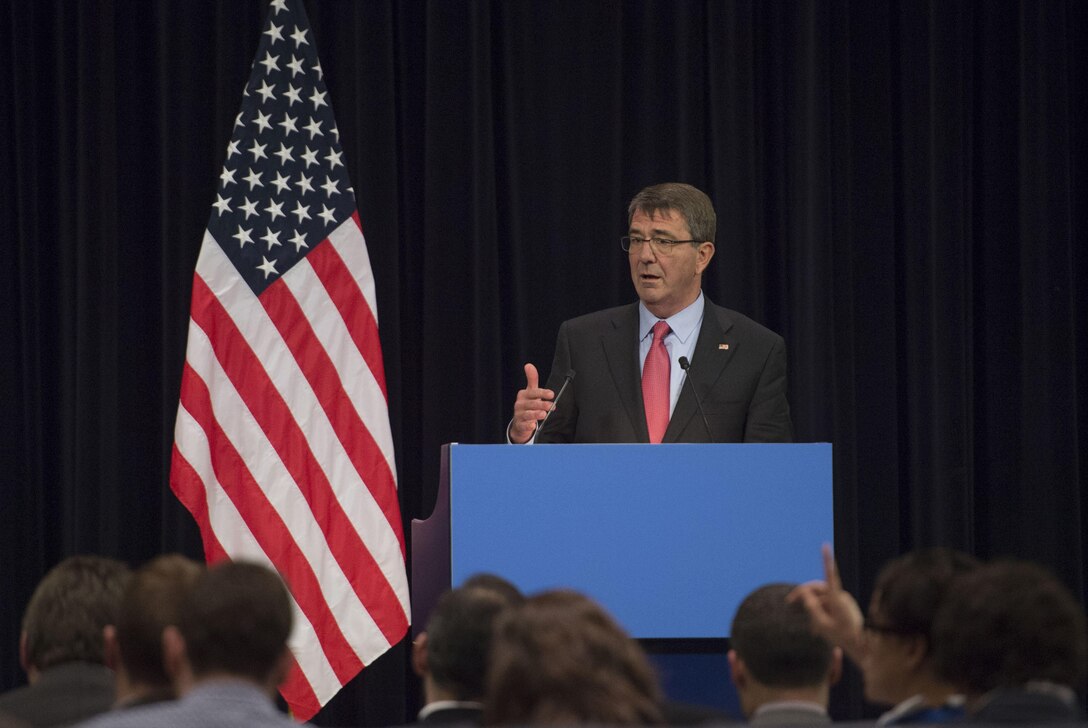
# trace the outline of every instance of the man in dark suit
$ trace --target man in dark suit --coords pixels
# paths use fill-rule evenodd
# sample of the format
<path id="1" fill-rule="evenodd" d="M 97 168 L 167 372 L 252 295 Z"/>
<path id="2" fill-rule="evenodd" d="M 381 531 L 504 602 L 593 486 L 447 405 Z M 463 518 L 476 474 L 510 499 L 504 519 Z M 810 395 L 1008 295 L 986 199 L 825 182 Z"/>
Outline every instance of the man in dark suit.
<path id="1" fill-rule="evenodd" d="M 20 642 L 20 657 L 30 684 L 0 695 L 0 713 L 33 726 L 60 726 L 72 724 L 109 709 L 114 699 L 114 672 L 105 665 L 104 630 L 115 622 L 124 590 L 130 578 L 130 570 L 121 562 L 96 556 L 74 556 L 63 561 L 51 570 L 38 585 L 26 609 Z"/>
<path id="2" fill-rule="evenodd" d="M 786 392 L 786 359 L 783 338 L 737 312 L 714 305 L 701 294 L 702 275 L 713 256 L 717 217 L 708 196 L 688 184 L 666 183 L 644 189 L 629 203 L 629 234 L 621 240 L 639 302 L 582 316 L 565 322 L 560 329 L 548 386 L 541 389 L 535 365 L 525 364 L 527 386 L 518 393 L 507 435 L 510 442 L 723 442 L 791 442 L 792 428 Z M 566 380 L 567 387 L 544 426 L 537 431 Z M 698 412 L 696 393 L 706 419 Z"/>
<path id="3" fill-rule="evenodd" d="M 803 604 L 796 601 L 788 604 L 787 599 L 795 584 L 769 584 L 753 591 L 740 603 L 733 621 L 730 635 L 731 649 L 728 654 L 732 679 L 737 689 L 742 709 L 751 725 L 780 726 L 823 725 L 831 722 L 827 712 L 830 688 L 841 676 L 842 651 L 812 632 L 812 621 Z"/>
<path id="4" fill-rule="evenodd" d="M 427 630 L 419 635 L 413 643 L 412 663 L 415 672 L 422 678 L 425 704 L 418 717 L 418 723 L 435 724 L 480 724 L 482 717 L 484 688 L 494 623 L 503 610 L 524 600 L 515 587 L 499 577 L 486 576 L 469 580 L 466 585 L 446 592 L 439 600 L 427 623 Z"/>

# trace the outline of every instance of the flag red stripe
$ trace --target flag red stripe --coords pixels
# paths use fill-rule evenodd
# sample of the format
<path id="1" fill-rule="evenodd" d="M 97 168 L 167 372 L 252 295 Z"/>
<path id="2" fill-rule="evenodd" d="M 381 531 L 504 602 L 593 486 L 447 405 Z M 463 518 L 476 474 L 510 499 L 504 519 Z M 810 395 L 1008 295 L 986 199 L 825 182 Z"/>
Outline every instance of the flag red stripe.
<path id="1" fill-rule="evenodd" d="M 323 651 L 341 683 L 346 683 L 361 669 L 362 663 L 344 636 L 331 610 L 323 597 L 317 577 L 289 530 L 252 476 L 245 463 L 216 420 L 209 391 L 203 381 L 187 362 L 182 375 L 181 404 L 201 426 L 208 438 L 212 467 L 221 486 L 236 508 L 253 537 L 287 582 L 297 603 L 320 637 Z"/>
<path id="2" fill-rule="evenodd" d="M 292 715 L 297 721 L 308 721 L 320 710 L 321 704 L 315 692 L 292 654 L 291 659 L 291 666 L 285 680 L 279 685 L 279 690 L 290 707 Z"/>
<path id="3" fill-rule="evenodd" d="M 387 460 L 343 388 L 337 371 L 321 342 L 316 336 L 299 304 L 281 278 L 265 290 L 260 299 L 313 389 L 354 466 L 378 504 L 400 544 L 403 558 L 405 547 L 395 480 Z M 308 256 L 307 262 L 317 255 L 319 250 L 335 250 L 326 240 Z M 365 309 L 366 303 L 360 294 L 354 305 Z M 356 284 L 349 276 L 349 284 L 358 291 Z"/>
<path id="4" fill-rule="evenodd" d="M 210 565 L 228 558 L 226 551 L 219 542 L 212 528 L 208 509 L 206 488 L 196 471 L 182 455 L 176 444 L 173 448 L 170 481 L 173 492 L 192 515 L 197 523 L 201 534 L 206 562 Z"/>
<path id="5" fill-rule="evenodd" d="M 363 604 L 390 644 L 399 641 L 407 629 L 407 618 L 401 609 L 399 600 L 337 500 L 324 472 L 314 458 L 303 434 L 279 392 L 226 310 L 199 276 L 194 276 L 192 318 L 212 342 L 222 367 L 296 483 L 324 533 L 330 550 Z M 308 327 L 304 318 L 297 326 Z M 275 286 L 286 286 L 278 281 Z"/>
<path id="6" fill-rule="evenodd" d="M 317 274 L 346 324 L 354 342 L 380 386 L 384 397 L 388 399 L 378 325 L 374 315 L 356 280 L 346 266 L 334 246 L 324 243 L 315 248 L 306 258 Z"/>

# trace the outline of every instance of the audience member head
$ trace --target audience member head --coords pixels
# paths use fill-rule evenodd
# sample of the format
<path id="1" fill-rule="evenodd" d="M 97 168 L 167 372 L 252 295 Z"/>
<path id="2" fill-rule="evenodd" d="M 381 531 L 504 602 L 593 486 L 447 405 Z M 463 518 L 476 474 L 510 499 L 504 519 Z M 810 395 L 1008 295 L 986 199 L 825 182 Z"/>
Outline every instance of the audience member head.
<path id="1" fill-rule="evenodd" d="M 264 566 L 239 561 L 220 563 L 209 568 L 197 578 L 181 602 L 176 627 L 168 627 L 163 637 L 168 667 L 174 676 L 180 693 L 184 693 L 196 683 L 225 677 L 247 679 L 273 693 L 286 674 L 290 661 L 287 642 L 292 626 L 292 614 L 289 594 L 279 575 Z"/>
<path id="2" fill-rule="evenodd" d="M 601 607 L 583 595 L 569 591 L 551 591 L 538 594 L 503 612 L 496 624 L 485 703 L 485 724 L 531 724 L 546 725 L 594 723 L 620 725 L 661 723 L 659 688 L 654 674 L 640 646 L 626 634 Z"/>
<path id="3" fill-rule="evenodd" d="M 997 561 L 962 576 L 952 585 L 934 623 L 935 661 L 939 673 L 968 697 L 969 702 L 993 690 L 1022 688 L 1028 683 L 1045 682 L 1078 689 L 1082 687 L 1086 674 L 1086 630 L 1084 609 L 1061 582 L 1040 565 L 1022 561 Z"/>
<path id="4" fill-rule="evenodd" d="M 65 663 L 80 662 L 105 664 L 104 629 L 115 622 L 123 593 L 131 574 L 127 566 L 115 560 L 96 556 L 74 556 L 66 559 L 49 571 L 35 589 L 24 614 L 20 647 L 21 661 L 31 683 L 35 682 L 42 671 Z"/>
<path id="5" fill-rule="evenodd" d="M 423 678 L 426 703 L 442 700 L 482 701 L 494 624 L 499 614 L 521 596 L 517 591 L 513 593 L 482 586 L 464 586 L 446 592 L 439 600 L 428 621 L 426 631 L 418 636 L 413 645 L 413 668 Z"/>
<path id="6" fill-rule="evenodd" d="M 932 657 L 933 639 L 931 630 L 936 613 L 951 583 L 956 577 L 977 567 L 978 563 L 973 557 L 947 548 L 933 548 L 911 552 L 888 562 L 879 573 L 869 608 L 865 627 L 866 655 L 863 665 L 866 697 L 873 702 L 894 704 L 919 693 L 928 696 L 930 704 L 941 704 L 953 691 L 936 674 Z"/>
<path id="7" fill-rule="evenodd" d="M 115 627 L 108 627 L 106 631 L 107 650 L 115 655 L 114 663 L 118 673 L 118 700 L 122 703 L 145 699 L 153 692 L 168 698 L 173 691 L 171 681 L 165 670 L 163 650 L 163 632 L 169 626 L 178 624 L 180 606 L 189 590 L 203 571 L 202 565 L 181 555 L 171 554 L 154 558 L 135 572 L 124 593 Z"/>
<path id="8" fill-rule="evenodd" d="M 770 702 L 786 700 L 802 700 L 820 704 L 826 709 L 831 685 L 838 681 L 841 674 L 841 651 L 813 633 L 810 614 L 800 601 L 787 602 L 787 597 L 796 584 L 771 584 L 759 588 L 748 595 L 738 607 L 731 629 L 729 659 L 732 675 L 745 715 L 750 716 L 760 706 Z"/>
<path id="9" fill-rule="evenodd" d="M 524 601 L 525 597 L 515 584 L 502 577 L 491 573 L 478 573 L 471 576 L 461 584 L 461 588 L 479 588 L 489 590 L 498 594 L 510 605 L 519 604 Z"/>

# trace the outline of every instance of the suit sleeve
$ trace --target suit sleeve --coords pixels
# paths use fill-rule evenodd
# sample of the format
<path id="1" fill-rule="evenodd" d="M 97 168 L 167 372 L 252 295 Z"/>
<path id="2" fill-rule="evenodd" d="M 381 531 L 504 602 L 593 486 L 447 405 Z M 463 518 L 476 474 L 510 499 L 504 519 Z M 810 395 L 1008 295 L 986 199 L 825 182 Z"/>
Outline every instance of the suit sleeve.
<path id="1" fill-rule="evenodd" d="M 537 435 L 536 443 L 568 443 L 573 441 L 575 433 L 578 413 L 577 398 L 577 382 L 575 377 L 570 383 L 542 430 Z M 572 367 L 572 360 L 567 322 L 560 325 L 553 361 L 546 387 L 553 390 L 558 395 L 566 374 Z"/>
<path id="2" fill-rule="evenodd" d="M 767 443 L 788 443 L 793 441 L 793 431 L 787 395 L 787 370 L 785 345 L 782 337 L 776 337 L 775 343 L 771 349 L 762 371 L 754 394 L 749 406 L 745 427 L 744 442 Z"/>

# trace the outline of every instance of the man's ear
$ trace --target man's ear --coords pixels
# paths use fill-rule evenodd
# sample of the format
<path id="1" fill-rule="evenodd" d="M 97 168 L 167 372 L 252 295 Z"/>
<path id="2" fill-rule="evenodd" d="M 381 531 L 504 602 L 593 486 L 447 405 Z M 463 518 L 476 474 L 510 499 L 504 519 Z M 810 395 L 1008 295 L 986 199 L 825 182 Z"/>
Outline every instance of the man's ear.
<path id="1" fill-rule="evenodd" d="M 428 644 L 427 633 L 423 632 L 418 635 L 412 644 L 412 654 L 411 658 L 413 670 L 417 676 L 421 678 L 425 677 L 429 672 L 427 653 Z"/>
<path id="2" fill-rule="evenodd" d="M 277 661 L 270 677 L 270 682 L 269 686 L 270 692 L 274 694 L 279 687 L 286 679 L 293 664 L 293 653 L 286 646 Z"/>
<path id="3" fill-rule="evenodd" d="M 928 656 L 928 640 L 923 636 L 913 636 L 904 638 L 905 650 L 905 659 L 906 667 L 911 671 L 919 669 L 925 662 Z"/>
<path id="4" fill-rule="evenodd" d="M 743 661 L 734 650 L 730 650 L 727 654 L 731 675 L 733 682 L 738 689 L 742 689 L 747 686 L 748 678 L 745 665 Z"/>
<path id="5" fill-rule="evenodd" d="M 707 241 L 699 244 L 697 248 L 697 263 L 696 267 L 697 273 L 701 274 L 709 264 L 715 252 L 715 247 L 714 243 Z"/>
<path id="6" fill-rule="evenodd" d="M 164 665 L 164 669 L 167 675 L 172 681 L 176 681 L 187 666 L 187 651 L 184 639 L 178 629 L 171 624 L 162 631 L 162 645 Z"/>
<path id="7" fill-rule="evenodd" d="M 828 671 L 828 685 L 831 686 L 835 685 L 841 680 L 842 672 L 843 650 L 839 647 L 834 647 L 832 651 L 832 655 Z"/>
<path id="8" fill-rule="evenodd" d="M 19 645 L 19 654 L 20 666 L 28 675 L 33 667 L 28 662 L 28 637 L 26 632 L 22 631 L 20 634 Z"/>
<path id="9" fill-rule="evenodd" d="M 121 653 L 117 637 L 117 632 L 115 626 L 111 625 L 106 625 L 103 629 L 103 648 L 104 664 L 110 669 L 117 672 L 121 664 Z"/>

